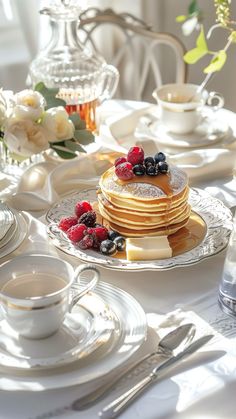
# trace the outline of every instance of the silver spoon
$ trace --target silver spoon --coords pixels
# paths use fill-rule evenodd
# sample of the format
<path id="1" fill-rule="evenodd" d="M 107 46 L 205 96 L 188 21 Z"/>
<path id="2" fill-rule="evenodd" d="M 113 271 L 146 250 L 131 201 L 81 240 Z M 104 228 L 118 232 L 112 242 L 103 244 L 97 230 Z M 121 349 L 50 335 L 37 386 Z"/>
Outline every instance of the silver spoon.
<path id="1" fill-rule="evenodd" d="M 124 371 L 117 375 L 112 379 L 94 391 L 83 397 L 79 398 L 72 403 L 71 409 L 76 411 L 83 410 L 88 408 L 100 399 L 105 395 L 124 377 L 129 374 L 131 370 L 135 369 L 140 364 L 154 356 L 159 355 L 165 358 L 172 357 L 176 348 L 180 352 L 186 345 L 186 344 L 190 343 L 194 336 L 196 331 L 195 325 L 191 323 L 189 324 L 185 324 L 178 327 L 170 332 L 161 339 L 156 350 L 149 354 L 147 354 L 129 367 Z"/>

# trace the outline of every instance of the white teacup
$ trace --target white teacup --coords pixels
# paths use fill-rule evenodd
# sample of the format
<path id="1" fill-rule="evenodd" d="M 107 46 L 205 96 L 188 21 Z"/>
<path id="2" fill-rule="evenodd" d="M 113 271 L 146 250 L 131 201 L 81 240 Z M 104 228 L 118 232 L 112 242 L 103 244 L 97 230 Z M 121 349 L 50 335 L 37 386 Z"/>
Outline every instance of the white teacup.
<path id="1" fill-rule="evenodd" d="M 0 294 L 1 308 L 3 316 L 11 327 L 22 336 L 32 339 L 38 339 L 48 337 L 57 331 L 62 323 L 67 312 L 70 311 L 80 298 L 95 286 L 99 278 L 99 272 L 95 266 L 91 265 L 82 265 L 74 271 L 73 267 L 67 262 L 54 256 L 35 254 L 26 254 L 17 257 L 3 264 L 0 269 Z M 79 284 L 80 274 L 85 271 L 92 271 L 92 277 L 85 287 L 81 288 Z M 73 284 L 73 293 L 70 291 Z"/>
<path id="2" fill-rule="evenodd" d="M 204 89 L 199 91 L 199 85 L 174 83 L 172 84 L 167 84 L 154 90 L 153 97 L 157 100 L 160 110 L 160 119 L 166 127 L 168 131 L 178 134 L 186 134 L 194 131 L 201 122 L 203 118 L 203 107 L 206 105 L 210 106 L 214 111 L 224 106 L 224 99 L 222 95 L 216 92 L 212 92 L 208 93 L 208 91 Z"/>

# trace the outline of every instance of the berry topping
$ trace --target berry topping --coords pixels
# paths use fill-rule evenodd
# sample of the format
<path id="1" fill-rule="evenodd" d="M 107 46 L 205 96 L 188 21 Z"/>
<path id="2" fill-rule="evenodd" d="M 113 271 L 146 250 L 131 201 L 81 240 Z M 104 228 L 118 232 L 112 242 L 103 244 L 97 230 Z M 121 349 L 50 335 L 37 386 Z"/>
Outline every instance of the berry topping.
<path id="1" fill-rule="evenodd" d="M 71 217 L 64 217 L 60 220 L 59 225 L 58 225 L 61 230 L 66 231 L 71 227 L 77 224 L 78 222 L 78 221 L 77 217 L 73 216 L 69 216 Z"/>
<path id="2" fill-rule="evenodd" d="M 85 224 L 78 224 L 73 226 L 67 231 L 67 235 L 70 240 L 76 243 L 83 239 L 84 235 L 84 231 L 85 232 L 87 228 Z"/>
<path id="3" fill-rule="evenodd" d="M 112 241 L 107 239 L 107 240 L 102 241 L 100 245 L 100 252 L 105 255 L 113 255 L 117 252 L 117 248 L 116 244 Z"/>
<path id="4" fill-rule="evenodd" d="M 118 178 L 122 180 L 129 180 L 133 178 L 134 177 L 132 164 L 128 162 L 124 162 L 126 163 L 119 164 L 119 165 L 115 167 L 115 172 Z"/>
<path id="5" fill-rule="evenodd" d="M 154 157 L 156 164 L 160 162 L 164 162 L 166 159 L 166 157 L 164 153 L 163 152 L 160 152 L 156 153 Z"/>
<path id="6" fill-rule="evenodd" d="M 145 166 L 142 165 L 142 164 L 138 164 L 134 166 L 133 169 L 133 173 L 137 176 L 143 176 L 145 173 Z"/>
<path id="7" fill-rule="evenodd" d="M 153 157 L 149 156 L 145 158 L 144 161 L 145 166 L 154 165 L 155 165 L 155 161 Z"/>
<path id="8" fill-rule="evenodd" d="M 118 251 L 122 251 L 125 250 L 126 244 L 125 238 L 121 236 L 116 237 L 114 240 L 115 245 L 116 243 L 117 249 Z"/>
<path id="9" fill-rule="evenodd" d="M 112 240 L 113 241 L 116 237 L 120 236 L 120 233 L 116 232 L 118 231 L 109 230 L 108 233 L 108 239 Z"/>
<path id="10" fill-rule="evenodd" d="M 96 215 L 95 211 L 89 211 L 81 215 L 81 217 L 79 219 L 79 223 L 83 223 L 84 224 L 88 227 L 94 227 L 94 226 L 96 222 Z"/>
<path id="11" fill-rule="evenodd" d="M 107 239 L 108 237 L 108 231 L 106 227 L 102 226 L 97 226 L 99 227 L 89 228 L 88 227 L 87 233 L 97 238 L 98 241 L 101 242 Z"/>
<path id="12" fill-rule="evenodd" d="M 78 246 L 81 247 L 79 248 L 84 250 L 88 249 L 91 249 L 93 247 L 94 241 L 94 240 L 92 236 L 88 234 L 87 234 L 79 241 Z"/>
<path id="13" fill-rule="evenodd" d="M 167 163 L 164 161 L 162 161 L 158 163 L 157 168 L 158 166 L 158 171 L 163 174 L 168 172 L 169 168 Z"/>
<path id="14" fill-rule="evenodd" d="M 144 151 L 141 147 L 135 146 L 129 149 L 127 156 L 127 161 L 131 163 L 133 166 L 138 164 L 142 164 L 144 160 Z"/>
<path id="15" fill-rule="evenodd" d="M 146 174 L 149 176 L 156 176 L 158 173 L 158 171 L 155 166 L 150 165 L 146 167 Z"/>
<path id="16" fill-rule="evenodd" d="M 115 161 L 114 163 L 115 167 L 123 163 L 127 162 L 127 159 L 124 157 L 118 157 Z"/>
<path id="17" fill-rule="evenodd" d="M 83 214 L 89 211 L 92 211 L 92 207 L 90 203 L 86 201 L 80 201 L 76 203 L 75 208 L 75 215 L 76 213 L 77 217 L 79 217 Z"/>

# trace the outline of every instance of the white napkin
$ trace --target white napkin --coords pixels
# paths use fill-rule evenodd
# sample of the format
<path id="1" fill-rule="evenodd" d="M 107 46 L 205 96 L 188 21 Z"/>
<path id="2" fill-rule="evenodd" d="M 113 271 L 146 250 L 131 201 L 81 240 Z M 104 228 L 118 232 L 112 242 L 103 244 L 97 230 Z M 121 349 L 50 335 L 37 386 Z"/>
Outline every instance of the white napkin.
<path id="1" fill-rule="evenodd" d="M 201 148 L 190 148 L 189 151 L 179 152 L 174 154 L 172 153 L 168 156 L 168 160 L 181 168 L 188 174 L 191 185 L 196 181 L 203 181 L 223 177 L 229 175 L 233 175 L 233 171 L 236 170 L 236 140 L 234 141 L 224 141 L 222 147 L 219 142 L 216 147 L 212 146 Z M 108 119 L 107 124 L 114 143 L 115 139 L 118 146 L 126 149 L 135 144 L 143 147 L 146 154 L 155 154 L 158 150 L 163 150 L 163 146 L 158 144 L 158 140 L 150 139 L 145 135 L 142 139 L 140 135 L 135 136 L 135 130 L 138 120 L 142 115 L 149 114 L 152 116 L 153 111 L 153 107 L 145 107 L 141 110 L 136 110 L 127 114 L 123 114 L 123 117 L 119 117 L 119 119 Z"/>
<path id="2" fill-rule="evenodd" d="M 47 161 L 35 164 L 29 167 L 22 175 L 17 186 L 15 193 L 10 197 L 7 200 L 10 205 L 20 210 L 35 211 L 45 210 L 62 196 L 72 191 L 91 186 L 97 186 L 100 175 L 108 168 L 109 164 L 108 160 L 97 160 L 95 154 L 81 156 L 75 159 L 63 162 Z"/>

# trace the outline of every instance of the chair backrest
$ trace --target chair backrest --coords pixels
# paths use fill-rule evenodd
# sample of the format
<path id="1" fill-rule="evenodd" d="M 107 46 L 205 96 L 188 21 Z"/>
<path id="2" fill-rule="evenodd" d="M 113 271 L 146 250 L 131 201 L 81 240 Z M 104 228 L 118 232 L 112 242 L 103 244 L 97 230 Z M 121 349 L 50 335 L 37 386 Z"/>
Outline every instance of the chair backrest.
<path id="1" fill-rule="evenodd" d="M 84 43 L 93 47 L 95 51 L 103 55 L 107 62 L 114 65 L 120 71 L 120 80 L 118 89 L 115 97 L 124 99 L 143 100 L 150 100 L 153 89 L 165 83 L 170 82 L 185 82 L 186 78 L 186 65 L 183 60 L 183 56 L 185 49 L 181 42 L 174 36 L 168 33 L 154 32 L 151 27 L 141 20 L 128 13 L 116 14 L 112 9 L 100 10 L 96 8 L 89 8 L 80 15 L 79 33 L 82 38 Z M 170 55 L 171 63 L 170 65 L 172 73 L 174 72 L 174 80 L 163 80 L 162 72 L 167 73 L 163 66 L 163 54 L 166 59 L 166 53 Z M 168 48 L 163 49 L 161 45 L 163 45 Z"/>

